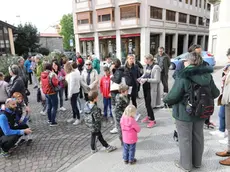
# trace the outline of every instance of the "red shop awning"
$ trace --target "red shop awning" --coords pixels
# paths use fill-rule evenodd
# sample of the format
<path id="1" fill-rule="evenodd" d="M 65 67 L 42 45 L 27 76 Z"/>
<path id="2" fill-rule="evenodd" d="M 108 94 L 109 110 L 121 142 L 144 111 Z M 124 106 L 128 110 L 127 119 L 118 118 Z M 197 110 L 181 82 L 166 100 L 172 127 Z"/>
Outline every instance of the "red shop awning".
<path id="1" fill-rule="evenodd" d="M 129 34 L 121 35 L 121 38 L 125 38 L 134 37 L 140 37 L 140 33 L 135 33 L 137 34 Z"/>
<path id="2" fill-rule="evenodd" d="M 87 37 L 89 38 L 85 37 L 87 38 L 79 38 L 80 41 L 93 41 L 94 39 L 94 37 Z"/>
<path id="3" fill-rule="evenodd" d="M 116 39 L 116 35 L 111 35 L 113 36 L 100 36 L 99 39 Z"/>

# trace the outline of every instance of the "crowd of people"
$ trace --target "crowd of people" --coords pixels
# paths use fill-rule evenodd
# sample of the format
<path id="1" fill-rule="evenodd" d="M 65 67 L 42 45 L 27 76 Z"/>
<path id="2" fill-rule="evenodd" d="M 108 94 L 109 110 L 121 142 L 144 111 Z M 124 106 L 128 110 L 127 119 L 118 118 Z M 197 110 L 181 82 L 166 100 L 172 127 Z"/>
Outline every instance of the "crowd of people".
<path id="1" fill-rule="evenodd" d="M 144 98 L 147 115 L 143 118 L 141 122 L 146 124 L 147 129 L 156 126 L 156 120 L 154 114 L 154 108 L 172 107 L 177 130 L 175 135 L 179 141 L 180 161 L 175 165 L 185 171 L 191 171 L 193 167 L 197 168 L 201 167 L 204 144 L 203 128 L 205 124 L 208 128 L 215 125 L 210 122 L 210 118 L 213 113 L 214 107 L 214 99 L 219 96 L 219 91 L 216 86 L 211 75 L 213 68 L 209 66 L 203 60 L 201 56 L 201 48 L 198 44 L 190 47 L 188 55 L 178 65 L 173 76 L 175 80 L 173 87 L 169 91 L 168 80 L 169 76 L 170 58 L 164 51 L 164 47 L 159 47 L 157 56 L 149 54 L 144 57 L 146 66 L 145 69 L 132 53 L 128 55 L 124 67 L 119 59 L 112 59 L 108 57 L 103 65 L 103 71 L 101 72 L 100 61 L 97 57 L 90 55 L 84 60 L 78 52 L 74 60 L 70 62 L 66 57 L 59 59 L 53 58 L 52 61 L 45 61 L 41 55 L 37 55 L 33 57 L 28 57 L 25 62 L 24 58 L 19 58 L 18 64 L 14 64 L 9 67 L 10 80 L 4 79 L 4 74 L 0 72 L 0 102 L 1 106 L 0 115 L 0 139 L 1 155 L 7 157 L 14 148 L 25 142 L 29 146 L 32 141 L 31 136 L 32 132 L 28 124 L 30 120 L 29 96 L 30 92 L 28 88 L 28 84 L 34 84 L 34 89 L 37 89 L 37 101 L 42 103 L 42 110 L 40 113 L 47 116 L 50 127 L 54 127 L 58 125 L 56 118 L 57 111 L 67 111 L 63 104 L 65 95 L 65 100 L 69 100 L 72 110 L 72 117 L 66 121 L 76 126 L 83 121 L 89 129 L 91 133 L 91 152 L 96 154 L 97 150 L 96 143 L 98 139 L 108 152 L 116 150 L 115 146 L 110 145 L 105 141 L 101 132 L 101 127 L 109 122 L 115 125 L 110 132 L 114 134 L 118 133 L 123 149 L 123 159 L 125 163 L 135 164 L 137 160 L 135 154 L 137 138 L 137 133 L 141 131 L 138 124 L 139 114 L 137 104 L 138 93 L 142 85 L 143 88 Z M 220 108 L 220 130 L 210 133 L 216 135 L 223 136 L 227 135 L 224 128 L 229 129 L 229 121 L 227 116 L 229 111 L 229 98 L 227 93 L 229 88 L 230 68 L 228 64 L 224 69 L 223 77 L 222 96 L 220 97 L 222 104 Z M 103 97 L 103 112 L 98 106 L 98 89 Z M 230 141 L 228 138 L 228 151 L 216 153 L 219 156 L 230 156 Z M 230 158 L 219 162 L 224 165 L 230 165 Z M 230 60 L 230 49 L 227 55 Z"/>

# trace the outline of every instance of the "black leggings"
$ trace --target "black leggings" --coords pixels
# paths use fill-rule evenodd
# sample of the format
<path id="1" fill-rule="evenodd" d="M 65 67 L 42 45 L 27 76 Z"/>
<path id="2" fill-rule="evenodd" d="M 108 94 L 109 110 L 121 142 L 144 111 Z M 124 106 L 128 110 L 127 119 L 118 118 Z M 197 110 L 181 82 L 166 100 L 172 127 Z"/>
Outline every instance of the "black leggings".
<path id="1" fill-rule="evenodd" d="M 151 93 L 150 84 L 146 82 L 143 86 L 144 97 L 145 101 L 145 105 L 147 110 L 147 115 L 148 113 L 149 120 L 155 120 L 153 109 L 151 105 Z"/>
<path id="2" fill-rule="evenodd" d="M 97 132 L 92 132 L 91 135 L 91 149 L 94 150 L 96 149 L 96 137 L 97 137 L 99 141 L 100 141 L 103 146 L 103 147 L 107 148 L 109 145 L 108 144 L 104 139 L 102 135 L 101 131 Z"/>

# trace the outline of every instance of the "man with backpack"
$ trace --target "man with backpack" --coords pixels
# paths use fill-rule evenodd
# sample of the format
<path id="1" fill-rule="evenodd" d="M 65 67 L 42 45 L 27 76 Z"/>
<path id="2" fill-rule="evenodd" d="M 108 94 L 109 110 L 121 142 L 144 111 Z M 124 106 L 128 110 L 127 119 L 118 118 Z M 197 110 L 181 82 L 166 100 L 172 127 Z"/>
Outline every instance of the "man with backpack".
<path id="1" fill-rule="evenodd" d="M 57 76 L 53 71 L 52 73 L 52 66 L 50 63 L 46 63 L 44 66 L 44 72 L 41 73 L 41 84 L 42 90 L 46 97 L 46 99 L 48 106 L 48 112 L 47 110 L 48 116 L 48 121 L 51 127 L 57 125 L 56 119 L 56 115 L 58 106 L 58 101 L 57 92 L 59 91 L 58 88 L 58 84 L 59 82 Z"/>
<path id="2" fill-rule="evenodd" d="M 178 131 L 179 143 L 180 157 L 180 161 L 175 164 L 178 168 L 180 168 L 184 171 L 191 171 L 193 167 L 197 168 L 201 167 L 203 150 L 204 150 L 204 141 L 203 128 L 205 119 L 209 118 L 213 114 L 214 108 L 214 99 L 218 97 L 219 91 L 214 82 L 211 73 L 213 72 L 213 68 L 206 66 L 202 66 L 202 57 L 198 54 L 194 52 L 188 54 L 184 62 L 185 68 L 179 72 L 177 77 L 171 90 L 168 94 L 164 99 L 163 102 L 169 105 L 173 105 L 173 116 L 176 120 L 176 126 Z"/>

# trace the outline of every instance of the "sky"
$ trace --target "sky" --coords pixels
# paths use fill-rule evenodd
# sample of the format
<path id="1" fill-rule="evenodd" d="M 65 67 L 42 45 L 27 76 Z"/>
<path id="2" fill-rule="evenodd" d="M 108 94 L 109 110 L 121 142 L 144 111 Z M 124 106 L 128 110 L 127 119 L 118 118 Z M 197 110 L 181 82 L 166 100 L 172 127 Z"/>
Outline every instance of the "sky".
<path id="1" fill-rule="evenodd" d="M 0 20 L 5 21 L 10 24 L 18 26 L 17 25 L 21 22 L 23 25 L 26 21 L 31 23 L 37 27 L 39 32 L 44 33 L 52 32 L 56 31 L 49 26 L 56 24 L 57 24 L 64 14 L 72 13 L 72 0 L 0 0 Z"/>

